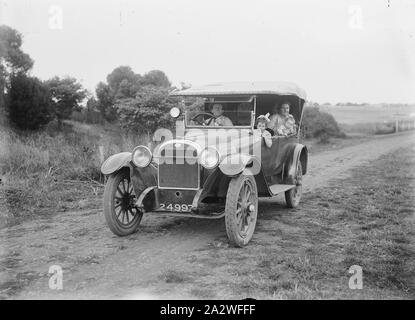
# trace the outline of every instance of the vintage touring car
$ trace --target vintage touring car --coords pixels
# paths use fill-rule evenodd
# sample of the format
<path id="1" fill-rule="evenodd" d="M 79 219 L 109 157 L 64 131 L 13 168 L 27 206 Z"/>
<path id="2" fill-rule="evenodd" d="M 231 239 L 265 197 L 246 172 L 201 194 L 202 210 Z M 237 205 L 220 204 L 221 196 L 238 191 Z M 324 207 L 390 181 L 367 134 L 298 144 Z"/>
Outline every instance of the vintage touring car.
<path id="1" fill-rule="evenodd" d="M 240 83 L 218 83 L 205 86 L 173 91 L 171 95 L 182 102 L 180 108 L 173 108 L 169 114 L 176 119 L 177 132 L 175 137 L 164 134 L 164 139 L 152 150 L 146 146 L 138 146 L 131 152 L 123 152 L 110 156 L 102 165 L 101 171 L 107 178 L 104 194 L 104 214 L 108 225 L 112 232 L 120 236 L 128 235 L 136 231 L 144 213 L 178 215 L 176 216 L 215 219 L 225 218 L 226 232 L 231 243 L 236 246 L 245 246 L 253 236 L 258 214 L 258 197 L 271 197 L 284 192 L 287 206 L 292 208 L 298 206 L 302 192 L 302 177 L 307 171 L 308 152 L 306 146 L 299 143 L 302 116 L 306 95 L 304 91 L 295 84 L 283 82 L 242 82 Z M 296 133 L 280 136 L 273 131 L 272 146 L 267 146 L 262 136 L 255 133 L 255 121 L 258 116 L 274 112 L 274 107 L 288 102 L 290 109 L 291 119 L 295 120 Z M 163 135 L 158 132 L 155 137 Z"/>

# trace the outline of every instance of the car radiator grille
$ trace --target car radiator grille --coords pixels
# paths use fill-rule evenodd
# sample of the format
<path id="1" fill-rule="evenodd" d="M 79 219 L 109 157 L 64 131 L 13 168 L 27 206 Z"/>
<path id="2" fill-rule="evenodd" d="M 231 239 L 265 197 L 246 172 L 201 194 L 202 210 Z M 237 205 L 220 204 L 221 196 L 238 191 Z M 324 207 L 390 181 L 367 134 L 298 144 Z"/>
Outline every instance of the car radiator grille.
<path id="1" fill-rule="evenodd" d="M 159 188 L 188 189 L 198 189 L 200 185 L 200 168 L 196 156 L 196 152 L 185 151 L 175 148 L 172 150 L 161 150 L 158 168 Z"/>

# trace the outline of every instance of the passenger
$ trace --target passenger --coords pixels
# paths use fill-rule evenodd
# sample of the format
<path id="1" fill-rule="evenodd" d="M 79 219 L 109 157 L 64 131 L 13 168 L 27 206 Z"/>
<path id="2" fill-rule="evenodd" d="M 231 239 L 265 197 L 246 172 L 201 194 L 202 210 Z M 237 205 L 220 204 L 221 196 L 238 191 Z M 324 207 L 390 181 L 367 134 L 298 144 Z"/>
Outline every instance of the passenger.
<path id="1" fill-rule="evenodd" d="M 268 124 L 268 128 L 272 129 L 276 135 L 281 136 L 288 136 L 296 134 L 297 127 L 295 121 L 294 117 L 289 113 L 290 107 L 289 102 L 284 102 L 278 109 L 278 104 L 274 104 L 274 111 L 275 113 L 271 115 L 270 120 Z"/>
<path id="2" fill-rule="evenodd" d="M 211 109 L 213 116 L 212 118 L 206 121 L 206 125 L 211 126 L 233 126 L 233 124 L 231 120 L 227 117 L 223 115 L 223 108 L 222 104 L 214 104 Z"/>
<path id="3" fill-rule="evenodd" d="M 254 129 L 254 134 L 263 138 L 266 146 L 269 148 L 272 146 L 272 136 L 268 128 L 267 130 L 267 126 L 270 121 L 269 117 L 269 113 L 265 114 L 267 115 L 259 115 L 256 121 L 256 129 Z"/>

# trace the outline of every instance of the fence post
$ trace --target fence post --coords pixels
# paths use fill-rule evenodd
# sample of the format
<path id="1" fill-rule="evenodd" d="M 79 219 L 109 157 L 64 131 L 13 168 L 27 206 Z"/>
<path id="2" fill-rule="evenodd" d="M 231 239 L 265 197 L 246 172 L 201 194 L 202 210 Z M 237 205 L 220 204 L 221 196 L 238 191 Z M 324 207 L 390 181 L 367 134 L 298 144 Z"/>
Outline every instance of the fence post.
<path id="1" fill-rule="evenodd" d="M 102 146 L 97 147 L 99 148 L 100 161 L 101 165 L 103 163 L 105 159 L 104 158 L 104 147 Z"/>
<path id="2" fill-rule="evenodd" d="M 104 154 L 104 146 L 100 145 L 101 146 L 98 146 L 100 162 L 100 165 L 102 165 L 105 159 Z M 100 178 L 101 182 L 105 183 L 105 177 L 102 173 L 101 171 L 100 174 Z"/>

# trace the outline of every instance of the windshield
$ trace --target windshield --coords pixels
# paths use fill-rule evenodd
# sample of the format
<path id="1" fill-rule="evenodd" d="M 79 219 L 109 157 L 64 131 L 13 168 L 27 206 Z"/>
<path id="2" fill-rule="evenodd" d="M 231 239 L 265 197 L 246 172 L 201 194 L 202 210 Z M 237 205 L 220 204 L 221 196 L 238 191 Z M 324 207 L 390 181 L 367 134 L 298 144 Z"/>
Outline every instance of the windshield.
<path id="1" fill-rule="evenodd" d="M 250 127 L 252 126 L 255 98 L 250 96 L 248 97 L 225 97 L 203 98 L 193 98 L 185 100 L 185 111 L 186 127 Z"/>

